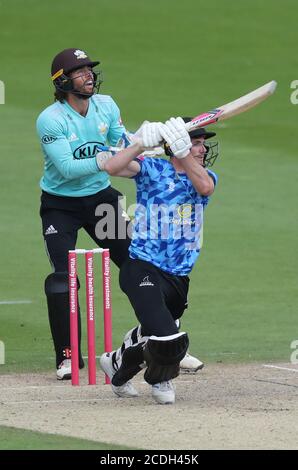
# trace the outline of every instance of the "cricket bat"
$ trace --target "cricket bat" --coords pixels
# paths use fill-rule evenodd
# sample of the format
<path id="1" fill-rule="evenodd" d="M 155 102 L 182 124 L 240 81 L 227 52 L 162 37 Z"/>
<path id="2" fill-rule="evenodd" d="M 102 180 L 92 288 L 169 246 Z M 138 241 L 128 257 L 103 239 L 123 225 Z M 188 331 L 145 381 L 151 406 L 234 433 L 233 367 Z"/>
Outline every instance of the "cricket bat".
<path id="1" fill-rule="evenodd" d="M 189 122 L 185 124 L 186 129 L 189 132 L 200 127 L 204 127 L 222 120 L 228 119 L 246 111 L 254 107 L 266 99 L 274 93 L 277 85 L 276 81 L 272 80 L 264 85 L 237 99 L 231 102 L 214 109 L 208 112 L 198 115 Z M 115 147 L 109 147 L 109 151 L 118 152 L 123 148 Z M 146 153 L 151 156 L 156 151 L 147 151 Z M 162 153 L 163 149 L 164 148 L 160 147 Z"/>
<path id="2" fill-rule="evenodd" d="M 254 107 L 273 94 L 277 86 L 277 82 L 273 80 L 245 95 L 231 102 L 214 109 L 210 111 L 197 116 L 187 123 L 186 124 L 186 128 L 189 132 L 194 129 L 216 123 L 218 121 L 228 119 L 246 111 Z"/>

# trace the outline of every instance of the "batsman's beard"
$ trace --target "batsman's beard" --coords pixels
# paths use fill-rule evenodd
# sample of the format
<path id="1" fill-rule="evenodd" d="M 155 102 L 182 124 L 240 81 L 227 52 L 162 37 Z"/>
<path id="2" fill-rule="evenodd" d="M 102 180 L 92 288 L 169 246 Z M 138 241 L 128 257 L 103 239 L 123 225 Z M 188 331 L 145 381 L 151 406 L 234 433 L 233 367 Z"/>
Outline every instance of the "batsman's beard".
<path id="1" fill-rule="evenodd" d="M 95 85 L 95 83 L 93 80 L 93 87 L 91 92 L 86 92 L 80 91 L 85 88 L 85 83 L 86 83 L 90 80 L 87 80 L 79 89 L 75 89 L 75 88 L 71 91 L 69 92 L 71 93 L 78 97 L 80 99 L 85 100 L 90 98 L 94 93 L 98 91 L 99 86 L 99 84 L 97 88 Z"/>

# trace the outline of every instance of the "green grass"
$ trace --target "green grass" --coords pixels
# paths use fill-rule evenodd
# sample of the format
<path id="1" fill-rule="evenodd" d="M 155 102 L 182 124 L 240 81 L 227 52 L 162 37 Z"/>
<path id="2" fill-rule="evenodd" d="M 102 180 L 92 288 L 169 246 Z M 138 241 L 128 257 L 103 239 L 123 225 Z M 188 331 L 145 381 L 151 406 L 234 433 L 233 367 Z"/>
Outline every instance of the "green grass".
<path id="1" fill-rule="evenodd" d="M 54 2 L 47 0 L 2 0 L 0 4 L 0 78 L 5 84 L 6 105 L 0 105 L 0 157 L 1 215 L 0 230 L 1 264 L 0 301 L 27 299 L 34 303 L 26 305 L 0 305 L 0 338 L 6 346 L 6 365 L 0 367 L 0 372 L 48 370 L 53 366 L 53 351 L 42 284 L 50 269 L 44 251 L 39 218 L 39 180 L 42 174 L 43 162 L 35 131 L 35 120 L 40 111 L 51 102 L 50 64 L 55 54 L 67 46 L 85 48 L 91 56 L 101 60 L 105 79 L 101 92 L 113 96 L 121 108 L 123 120 L 132 131 L 145 119 L 163 120 L 172 115 L 193 115 L 234 99 L 272 79 L 279 81 L 276 94 L 257 108 L 216 126 L 222 154 L 215 168 L 219 176 L 219 184 L 205 215 L 204 248 L 192 275 L 189 307 L 182 326 L 190 332 L 192 352 L 208 362 L 220 361 L 289 360 L 291 340 L 297 339 L 297 244 L 298 222 L 297 195 L 297 108 L 290 101 L 290 83 L 298 77 L 298 60 L 296 51 L 298 6 L 296 0 L 252 0 L 248 2 L 211 0 L 207 2 L 199 0 L 162 0 L 90 1 L 83 7 L 79 0 Z M 113 268 L 114 345 L 118 345 L 127 329 L 136 323 L 127 300 L 118 288 L 117 271 Z M 134 182 L 116 178 L 113 183 L 127 195 L 128 204 L 134 201 Z M 88 238 L 81 234 L 78 246 L 89 246 Z M 102 339 L 100 320 L 97 334 Z"/>
<path id="2" fill-rule="evenodd" d="M 3 450 L 98 450 L 130 450 L 131 448 L 124 446 L 120 446 L 82 439 L 67 437 L 57 434 L 48 434 L 9 427 L 4 426 L 0 426 L 0 449 Z"/>

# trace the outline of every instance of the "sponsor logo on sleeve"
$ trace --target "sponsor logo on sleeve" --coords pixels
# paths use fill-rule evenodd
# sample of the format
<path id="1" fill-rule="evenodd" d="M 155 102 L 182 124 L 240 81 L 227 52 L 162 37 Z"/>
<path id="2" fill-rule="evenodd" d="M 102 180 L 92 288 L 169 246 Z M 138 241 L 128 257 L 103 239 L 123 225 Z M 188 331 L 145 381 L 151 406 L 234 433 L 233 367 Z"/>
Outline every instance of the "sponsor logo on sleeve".
<path id="1" fill-rule="evenodd" d="M 44 135 L 42 138 L 42 143 L 44 144 L 48 144 L 52 143 L 57 140 L 57 137 L 52 136 L 48 135 Z"/>

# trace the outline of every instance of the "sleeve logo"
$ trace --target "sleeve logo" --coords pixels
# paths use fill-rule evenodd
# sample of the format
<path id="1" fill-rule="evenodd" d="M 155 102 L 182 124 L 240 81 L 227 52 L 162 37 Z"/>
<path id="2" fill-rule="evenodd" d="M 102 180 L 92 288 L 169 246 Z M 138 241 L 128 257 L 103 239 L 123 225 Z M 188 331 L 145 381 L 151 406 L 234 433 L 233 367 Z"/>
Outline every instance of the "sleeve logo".
<path id="1" fill-rule="evenodd" d="M 49 144 L 57 140 L 57 137 L 52 136 L 48 135 L 44 135 L 42 138 L 42 143 L 45 144 Z"/>

